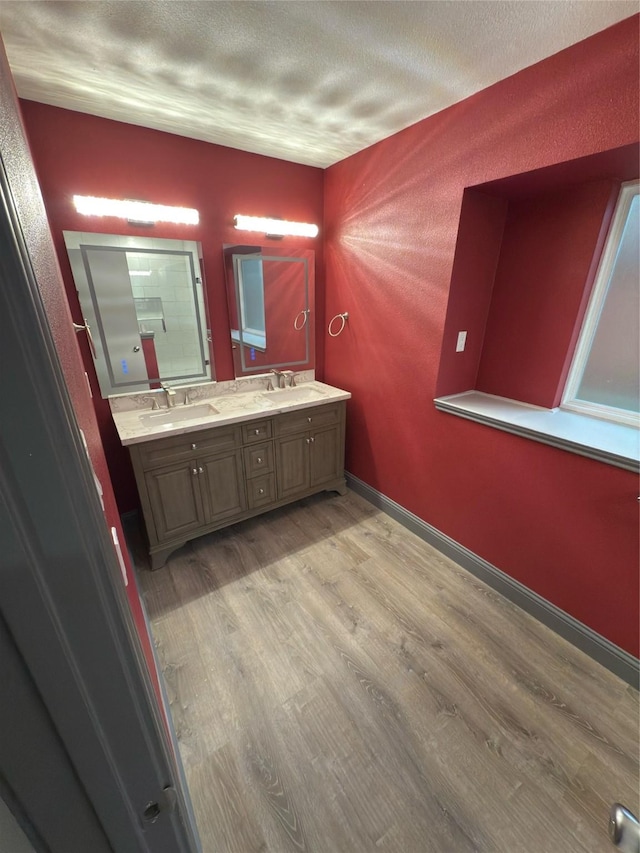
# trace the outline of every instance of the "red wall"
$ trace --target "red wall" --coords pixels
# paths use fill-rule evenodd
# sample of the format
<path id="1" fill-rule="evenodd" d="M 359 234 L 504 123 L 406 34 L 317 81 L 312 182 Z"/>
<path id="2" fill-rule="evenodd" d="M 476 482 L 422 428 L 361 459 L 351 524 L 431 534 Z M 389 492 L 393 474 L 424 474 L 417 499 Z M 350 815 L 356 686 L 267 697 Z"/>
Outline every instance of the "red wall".
<path id="1" fill-rule="evenodd" d="M 437 397 L 467 391 L 476 387 L 477 376 L 485 339 L 485 332 L 500 254 L 508 206 L 507 199 L 493 197 L 475 189 L 465 191 L 462 203 L 448 305 L 436 391 Z M 458 331 L 468 331 L 464 352 L 456 352 Z"/>
<path id="2" fill-rule="evenodd" d="M 578 318 L 582 320 L 583 295 L 590 292 L 600 253 L 620 186 L 606 179 L 570 187 L 535 198 L 510 201 L 504 232 L 475 388 L 481 391 L 550 408 L 559 405 L 564 384 L 560 382 Z"/>
<path id="3" fill-rule="evenodd" d="M 626 471 L 436 411 L 433 404 L 442 345 L 455 346 L 454 330 L 467 328 L 453 320 L 445 338 L 445 321 L 464 189 L 629 144 L 638 140 L 638 20 L 636 16 L 568 49 L 327 169 L 325 191 L 327 317 L 348 310 L 350 319 L 343 334 L 326 342 L 325 380 L 353 392 L 348 414 L 347 467 L 352 473 L 628 651 L 638 654 L 638 560 L 637 477 Z M 495 240 L 489 240 L 485 272 L 495 263 Z"/>
<path id="4" fill-rule="evenodd" d="M 233 214 L 266 215 L 322 225 L 323 172 L 317 169 L 28 101 L 20 102 L 74 321 L 82 320 L 62 235 L 63 230 L 100 232 L 196 240 L 202 243 L 217 380 L 233 379 L 233 370 L 222 249 L 224 243 L 238 243 L 238 236 L 247 243 L 265 237 L 236 231 L 233 225 Z M 71 203 L 74 194 L 114 198 L 136 198 L 158 203 L 197 208 L 201 215 L 197 227 L 159 224 L 153 228 L 129 226 L 124 220 L 80 216 Z M 137 492 L 127 451 L 120 445 L 107 401 L 102 401 L 86 340 L 79 339 L 85 368 L 92 380 L 94 405 L 121 513 L 138 507 Z M 324 305 L 322 241 L 317 239 L 287 238 L 278 241 L 278 248 L 312 248 L 316 254 L 317 321 L 319 329 L 324 327 Z M 323 335 L 316 356 L 321 365 Z"/>

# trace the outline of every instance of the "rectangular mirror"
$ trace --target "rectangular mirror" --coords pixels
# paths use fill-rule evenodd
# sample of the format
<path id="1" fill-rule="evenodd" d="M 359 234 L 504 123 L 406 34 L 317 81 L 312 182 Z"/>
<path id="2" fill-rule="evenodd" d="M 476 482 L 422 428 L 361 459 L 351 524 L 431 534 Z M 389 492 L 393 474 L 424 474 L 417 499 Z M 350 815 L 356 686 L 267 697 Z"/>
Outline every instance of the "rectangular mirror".
<path id="1" fill-rule="evenodd" d="M 201 249 L 197 242 L 64 231 L 64 238 L 91 348 L 102 396 L 143 390 L 160 386 L 160 382 L 183 384 L 206 381 L 214 378 L 204 290 L 200 265 Z"/>
<path id="2" fill-rule="evenodd" d="M 305 249 L 289 249 L 239 244 L 223 246 L 234 367 L 236 379 L 244 375 L 268 372 L 271 368 L 302 370 L 313 369 L 315 365 L 315 342 L 313 318 L 315 277 L 313 251 Z"/>

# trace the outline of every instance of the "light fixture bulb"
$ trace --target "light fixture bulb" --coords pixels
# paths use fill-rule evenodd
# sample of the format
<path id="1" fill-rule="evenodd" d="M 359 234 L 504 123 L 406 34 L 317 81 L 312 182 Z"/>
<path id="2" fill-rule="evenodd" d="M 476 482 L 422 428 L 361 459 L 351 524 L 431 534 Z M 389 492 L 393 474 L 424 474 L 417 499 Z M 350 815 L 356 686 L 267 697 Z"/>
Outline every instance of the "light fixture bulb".
<path id="1" fill-rule="evenodd" d="M 235 228 L 239 230 L 253 231 L 272 235 L 285 236 L 283 235 L 310 237 L 317 237 L 319 230 L 316 224 L 293 222 L 284 220 L 249 216 L 237 214 L 234 218 L 235 222 Z"/>
<path id="2" fill-rule="evenodd" d="M 109 216 L 123 218 L 133 222 L 140 223 L 168 222 L 178 224 L 186 224 L 195 225 L 199 223 L 199 212 L 194 209 L 154 204 L 146 202 L 127 200 L 120 200 L 74 195 L 73 200 L 76 210 L 83 215 L 100 216 Z"/>

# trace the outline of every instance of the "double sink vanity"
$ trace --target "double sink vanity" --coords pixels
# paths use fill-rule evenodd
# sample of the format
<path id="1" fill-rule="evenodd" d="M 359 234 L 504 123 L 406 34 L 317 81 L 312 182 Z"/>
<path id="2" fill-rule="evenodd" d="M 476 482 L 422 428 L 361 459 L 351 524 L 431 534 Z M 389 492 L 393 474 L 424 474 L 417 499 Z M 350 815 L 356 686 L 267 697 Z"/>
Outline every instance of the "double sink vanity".
<path id="1" fill-rule="evenodd" d="M 190 539 L 327 489 L 345 494 L 344 461 L 345 407 L 350 393 L 311 379 L 311 371 L 297 375 L 298 385 L 266 391 L 271 382 L 263 377 L 249 377 L 229 382 L 212 383 L 109 397 L 112 413 L 122 444 L 129 447 L 147 531 L 152 570 L 162 566 L 171 553 Z"/>
<path id="2" fill-rule="evenodd" d="M 315 381 L 315 262 L 313 249 L 284 244 L 224 244 L 206 282 L 201 243 L 153 236 L 138 237 L 88 232 L 63 232 L 84 323 L 75 324 L 76 331 L 86 334 L 102 396 L 108 398 L 120 441 L 129 448 L 148 536 L 152 569 L 162 566 L 171 552 L 193 538 L 323 490 L 345 491 L 344 464 L 345 406 L 351 394 Z M 213 343 L 208 293 L 224 291 L 228 310 L 228 336 Z M 228 345 L 235 379 L 216 383 L 214 349 L 220 352 Z"/>

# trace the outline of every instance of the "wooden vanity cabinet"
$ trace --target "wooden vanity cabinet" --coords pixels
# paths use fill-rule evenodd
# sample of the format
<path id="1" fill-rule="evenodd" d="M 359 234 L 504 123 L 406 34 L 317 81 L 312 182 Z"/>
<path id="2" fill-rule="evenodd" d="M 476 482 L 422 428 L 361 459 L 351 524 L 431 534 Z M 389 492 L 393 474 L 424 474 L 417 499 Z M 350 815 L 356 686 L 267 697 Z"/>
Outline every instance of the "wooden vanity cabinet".
<path id="1" fill-rule="evenodd" d="M 344 451 L 345 401 L 340 401 L 268 417 L 263 416 L 238 425 L 214 427 L 190 434 L 131 445 L 130 450 L 149 540 L 152 569 L 162 566 L 171 552 L 190 539 L 322 490 L 334 490 L 345 494 Z"/>
<path id="2" fill-rule="evenodd" d="M 278 497 L 292 499 L 313 489 L 319 489 L 326 483 L 330 483 L 343 476 L 344 462 L 344 429 L 343 418 L 344 404 L 335 404 L 281 415 L 275 422 L 278 481 Z"/>

